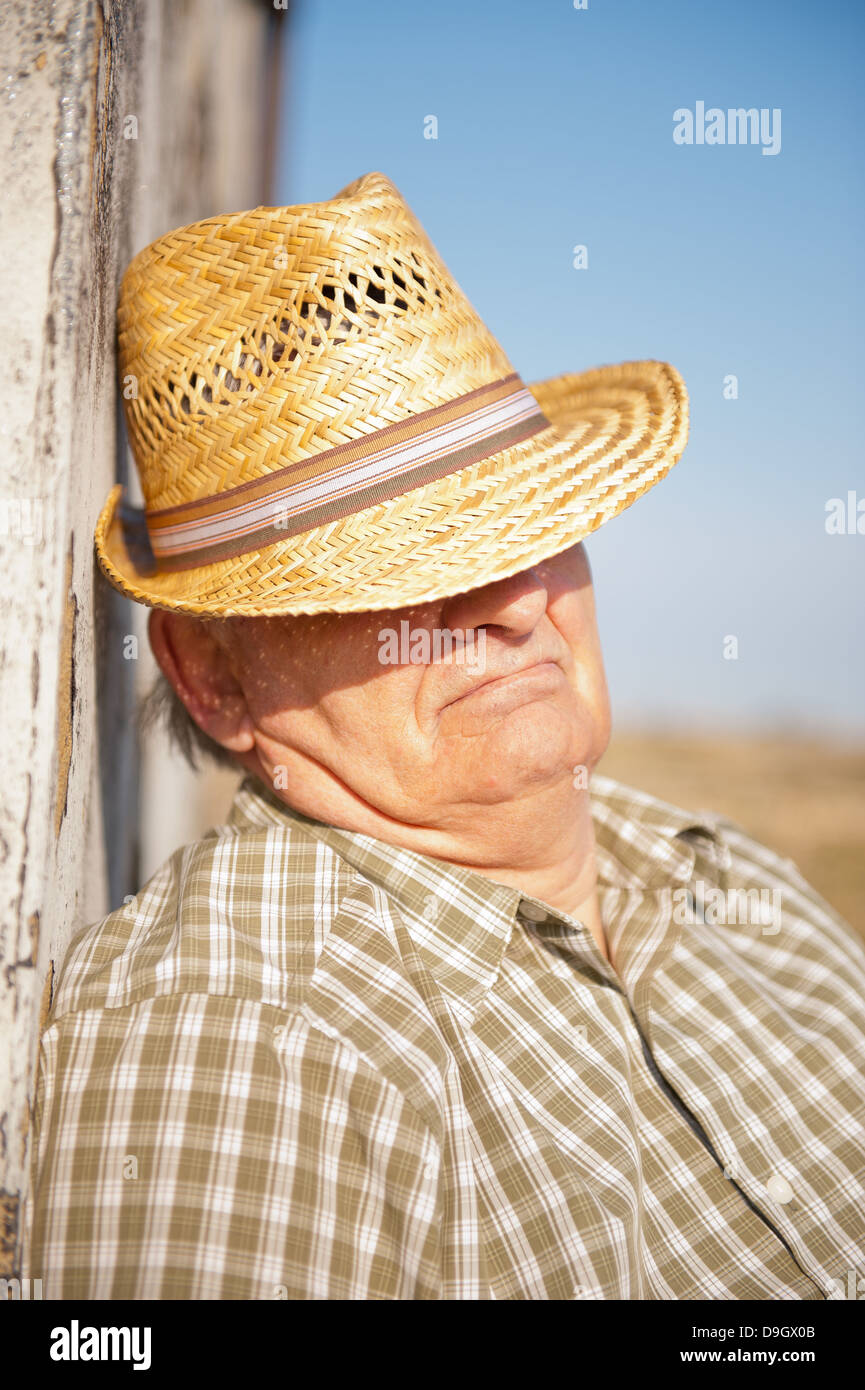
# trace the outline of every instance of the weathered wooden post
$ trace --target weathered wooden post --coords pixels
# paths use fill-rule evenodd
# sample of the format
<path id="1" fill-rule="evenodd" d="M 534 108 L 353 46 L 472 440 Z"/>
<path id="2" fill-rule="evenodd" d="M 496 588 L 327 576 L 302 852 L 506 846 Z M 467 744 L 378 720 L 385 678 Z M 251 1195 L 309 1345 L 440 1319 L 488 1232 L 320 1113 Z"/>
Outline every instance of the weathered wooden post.
<path id="1" fill-rule="evenodd" d="M 269 169 L 278 119 L 276 90 L 284 6 L 246 0 L 59 0 L 49 6 L 34 1 L 0 9 L 0 48 L 4 62 L 0 128 L 3 180 L 0 239 L 4 329 L 0 341 L 5 398 L 0 434 L 0 565 L 2 757 L 0 784 L 0 1036 L 6 1063 L 0 1075 L 0 1277 L 15 1277 L 28 1165 L 27 1130 L 41 1004 L 50 998 L 52 965 L 76 930 L 105 913 L 138 887 L 140 763 L 133 716 L 138 650 L 144 648 L 142 617 L 94 573 L 92 530 L 99 506 L 113 481 L 129 477 L 115 380 L 114 333 L 117 282 L 129 258 L 152 238 L 188 220 L 269 201 Z"/>

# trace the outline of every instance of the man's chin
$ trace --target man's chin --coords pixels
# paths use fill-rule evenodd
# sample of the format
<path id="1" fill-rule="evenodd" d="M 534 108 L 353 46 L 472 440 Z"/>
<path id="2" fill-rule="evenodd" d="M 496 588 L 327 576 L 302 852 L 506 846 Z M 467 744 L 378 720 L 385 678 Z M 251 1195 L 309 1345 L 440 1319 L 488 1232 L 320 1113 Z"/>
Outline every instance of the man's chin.
<path id="1" fill-rule="evenodd" d="M 584 765 L 588 756 L 584 750 L 593 748 L 593 728 L 575 722 L 573 708 L 567 713 L 542 701 L 534 701 L 509 710 L 477 731 L 464 772 L 466 791 L 485 802 L 515 799 L 549 790 L 579 785 L 575 769 Z M 453 748 L 450 757 L 457 755 Z"/>

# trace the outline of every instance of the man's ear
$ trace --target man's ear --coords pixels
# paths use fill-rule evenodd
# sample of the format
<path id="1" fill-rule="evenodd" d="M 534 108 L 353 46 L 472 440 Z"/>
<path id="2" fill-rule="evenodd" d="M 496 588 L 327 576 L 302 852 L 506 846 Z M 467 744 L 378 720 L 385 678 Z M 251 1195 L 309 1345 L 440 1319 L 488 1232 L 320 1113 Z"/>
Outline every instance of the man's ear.
<path id="1" fill-rule="evenodd" d="M 218 641 L 205 620 L 164 610 L 152 609 L 148 621 L 149 640 L 157 663 L 196 723 L 213 739 L 231 752 L 243 753 L 255 749 L 254 722 L 249 714 L 243 690 L 234 675 L 227 652 Z"/>

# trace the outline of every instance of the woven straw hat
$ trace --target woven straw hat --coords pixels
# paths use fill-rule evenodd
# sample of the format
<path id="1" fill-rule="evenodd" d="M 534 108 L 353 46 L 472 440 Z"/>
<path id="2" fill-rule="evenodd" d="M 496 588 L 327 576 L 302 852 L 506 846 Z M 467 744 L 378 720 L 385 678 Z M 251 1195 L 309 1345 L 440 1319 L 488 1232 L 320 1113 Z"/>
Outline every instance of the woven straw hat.
<path id="1" fill-rule="evenodd" d="M 627 507 L 669 471 L 686 446 L 687 394 L 677 370 L 661 362 L 637 361 L 564 375 L 526 386 L 452 277 L 393 183 L 377 171 L 355 180 L 330 201 L 209 218 L 163 236 L 134 257 L 123 280 L 118 314 L 120 370 L 128 429 L 146 506 L 133 509 L 115 486 L 99 517 L 94 538 L 100 566 L 117 589 L 143 604 L 200 615 L 249 616 L 395 608 L 442 598 L 512 575 L 571 546 Z"/>

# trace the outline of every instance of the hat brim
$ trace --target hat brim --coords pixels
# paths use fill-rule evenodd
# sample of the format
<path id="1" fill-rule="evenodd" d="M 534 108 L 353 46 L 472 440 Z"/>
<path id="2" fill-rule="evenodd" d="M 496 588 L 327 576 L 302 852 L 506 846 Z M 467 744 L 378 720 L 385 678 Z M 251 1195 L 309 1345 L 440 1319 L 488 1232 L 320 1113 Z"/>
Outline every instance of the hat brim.
<path id="1" fill-rule="evenodd" d="M 688 396 L 680 374 L 667 363 L 640 360 L 561 376 L 528 385 L 551 424 L 538 434 L 473 465 L 383 503 L 237 557 L 189 569 L 162 573 L 155 569 L 122 516 L 122 487 L 112 489 L 94 531 L 100 568 L 112 584 L 130 598 L 145 605 L 201 616 L 269 616 L 394 609 L 442 599 L 513 575 L 576 544 L 625 509 L 669 472 L 685 448 L 688 431 Z"/>

